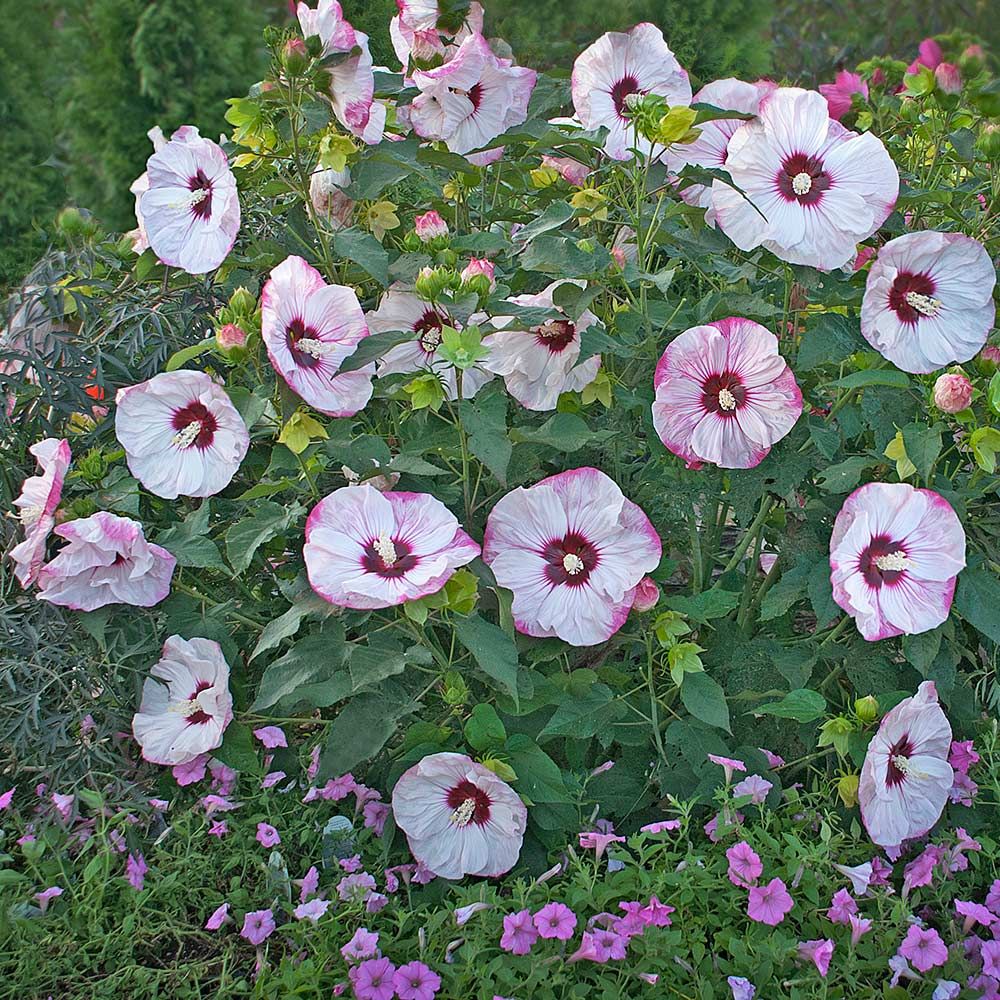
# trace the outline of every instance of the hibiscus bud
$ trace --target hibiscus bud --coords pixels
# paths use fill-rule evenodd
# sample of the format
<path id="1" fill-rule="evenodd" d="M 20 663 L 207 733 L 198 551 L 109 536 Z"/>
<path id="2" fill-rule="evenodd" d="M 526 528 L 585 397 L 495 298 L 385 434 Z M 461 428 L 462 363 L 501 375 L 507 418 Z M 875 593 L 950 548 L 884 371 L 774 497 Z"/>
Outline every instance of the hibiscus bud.
<path id="1" fill-rule="evenodd" d="M 977 365 L 984 374 L 990 375 L 997 371 L 1000 366 L 1000 347 L 988 344 L 981 351 L 977 359 Z"/>
<path id="2" fill-rule="evenodd" d="M 308 65 L 310 60 L 309 52 L 305 43 L 302 39 L 289 39 L 282 48 L 281 61 L 282 66 L 289 77 L 296 77 L 302 74 Z"/>
<path id="3" fill-rule="evenodd" d="M 938 87 L 943 93 L 951 95 L 960 93 L 962 89 L 962 83 L 961 74 L 957 66 L 951 63 L 942 62 L 935 69 L 935 77 Z"/>
<path id="4" fill-rule="evenodd" d="M 859 780 L 859 775 L 855 774 L 846 774 L 841 777 L 838 782 L 837 787 L 838 794 L 846 808 L 851 808 L 856 805 L 858 800 Z"/>
<path id="5" fill-rule="evenodd" d="M 231 296 L 229 304 L 232 311 L 240 315 L 248 316 L 252 316 L 256 310 L 257 306 L 257 301 L 255 296 L 247 289 L 241 286 Z"/>
<path id="6" fill-rule="evenodd" d="M 447 224 L 438 212 L 432 210 L 416 217 L 414 221 L 415 231 L 421 242 L 426 243 L 434 239 L 447 236 L 449 232 Z"/>
<path id="7" fill-rule="evenodd" d="M 951 414 L 957 413 L 967 408 L 971 402 L 973 387 L 969 381 L 964 375 L 955 373 L 947 373 L 939 376 L 934 386 L 933 395 L 934 405 L 943 412 Z"/>
<path id="8" fill-rule="evenodd" d="M 866 724 L 874 722 L 878 714 L 878 703 L 874 696 L 869 695 L 862 698 L 857 699 L 854 704 L 854 712 L 859 721 Z"/>
<path id="9" fill-rule="evenodd" d="M 863 246 L 858 251 L 852 269 L 855 272 L 861 269 L 870 260 L 876 256 L 876 252 L 873 247 Z"/>
<path id="10" fill-rule="evenodd" d="M 438 250 L 435 256 L 435 263 L 441 267 L 453 268 L 457 265 L 458 259 L 456 252 L 450 249 Z"/>
<path id="11" fill-rule="evenodd" d="M 457 671 L 448 671 L 444 677 L 444 683 L 445 687 L 443 695 L 446 704 L 454 706 L 459 706 L 463 704 L 468 696 L 468 689 L 462 676 Z"/>
<path id="12" fill-rule="evenodd" d="M 1000 156 L 1000 123 L 994 122 L 984 122 L 976 142 L 977 147 L 991 162 L 995 162 Z"/>
<path id="13" fill-rule="evenodd" d="M 467 282 L 475 276 L 484 276 L 488 279 L 490 291 L 495 287 L 495 268 L 492 262 L 485 258 L 478 258 L 472 257 L 461 273 L 462 282 Z"/>
<path id="14" fill-rule="evenodd" d="M 418 296 L 429 301 L 435 301 L 447 289 L 460 284 L 460 280 L 455 272 L 445 268 L 436 268 L 424 267 L 420 272 L 415 283 L 415 289 Z"/>
<path id="15" fill-rule="evenodd" d="M 242 328 L 232 323 L 227 323 L 216 331 L 216 342 L 219 349 L 228 356 L 236 354 L 242 354 L 246 344 L 246 335 Z"/>
<path id="16" fill-rule="evenodd" d="M 660 596 L 660 589 L 650 577 L 646 576 L 642 578 L 636 586 L 632 607 L 636 612 L 645 612 L 651 610 L 658 603 Z"/>

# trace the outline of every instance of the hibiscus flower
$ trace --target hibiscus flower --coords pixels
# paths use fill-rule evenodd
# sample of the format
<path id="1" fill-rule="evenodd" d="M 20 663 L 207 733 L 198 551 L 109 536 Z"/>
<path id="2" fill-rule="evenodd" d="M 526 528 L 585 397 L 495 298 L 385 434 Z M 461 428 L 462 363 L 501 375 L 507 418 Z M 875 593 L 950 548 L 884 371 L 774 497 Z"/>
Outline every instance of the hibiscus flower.
<path id="1" fill-rule="evenodd" d="M 883 245 L 868 274 L 861 314 L 861 331 L 871 345 L 903 371 L 926 374 L 953 362 L 968 362 L 983 346 L 994 323 L 995 308 L 992 296 L 996 280 L 995 269 L 987 251 L 979 242 L 962 234 L 925 231 L 906 234 Z"/>
<path id="2" fill-rule="evenodd" d="M 614 481 L 595 468 L 581 468 L 554 475 L 528 488 L 518 488 L 499 500 L 488 517 L 482 558 L 490 566 L 499 584 L 513 590 L 513 617 L 518 631 L 538 637 L 557 636 L 572 645 L 585 646 L 605 641 L 623 626 L 633 602 L 636 588 L 644 576 L 658 566 L 662 553 L 660 538 L 640 507 L 626 499 Z"/>
<path id="3" fill-rule="evenodd" d="M 939 704 L 933 681 L 923 681 L 914 696 L 905 699 L 885 715 L 877 732 L 870 742 L 861 773 L 858 796 L 863 822 L 873 842 L 881 847 L 895 848 L 906 840 L 925 835 L 937 821 L 945 807 L 955 774 L 947 759 L 952 737 L 951 727 Z"/>
<path id="4" fill-rule="evenodd" d="M 470 875 L 494 877 L 504 874 L 513 867 L 519 856 L 526 825 L 527 809 L 514 790 L 489 769 L 462 754 L 442 752 L 426 756 L 402 775 L 392 791 L 392 811 L 396 823 L 405 833 L 414 858 L 440 878 L 457 879 Z"/>
<path id="5" fill-rule="evenodd" d="M 162 262 L 193 274 L 202 274 L 217 268 L 227 256 L 239 231 L 241 215 L 236 181 L 224 152 L 215 142 L 201 137 L 195 126 L 184 126 L 174 132 L 169 141 L 161 143 L 162 135 L 151 134 L 156 149 L 147 161 L 146 190 L 141 190 L 142 177 L 132 187 L 138 186 L 136 215 L 139 226 L 138 246 L 145 239 Z"/>
<path id="6" fill-rule="evenodd" d="M 757 118 L 741 126 L 729 141 L 726 168 L 738 190 L 717 179 L 713 184 L 712 202 L 719 226 L 742 251 L 763 246 L 784 261 L 830 270 L 854 261 L 857 243 L 872 235 L 892 212 L 898 194 L 899 174 L 882 142 L 870 132 L 857 136 L 829 117 L 826 101 L 819 93 L 794 88 L 778 88 L 761 99 Z"/>
<path id="7" fill-rule="evenodd" d="M 31 446 L 29 450 L 37 461 L 41 474 L 25 478 L 20 495 L 13 503 L 19 508 L 19 516 L 25 535 L 25 539 L 11 550 L 10 556 L 15 564 L 15 573 L 22 587 L 26 588 L 36 581 L 45 557 L 46 542 L 55 524 L 55 513 L 61 497 L 64 480 L 72 457 L 69 442 L 64 439 L 48 438 Z"/>
<path id="8" fill-rule="evenodd" d="M 167 596 L 177 559 L 166 549 L 146 541 L 141 523 L 106 512 L 99 512 L 89 517 L 72 520 L 55 528 L 54 534 L 68 542 L 51 561 L 42 567 L 38 577 L 39 599 L 76 610 L 91 611 L 109 604 L 120 603 L 140 607 L 152 607 Z"/>
<path id="9" fill-rule="evenodd" d="M 291 256 L 273 269 L 262 291 L 261 334 L 271 363 L 293 391 L 318 411 L 333 417 L 354 416 L 371 399 L 373 366 L 369 365 L 359 370 L 339 373 L 340 366 L 370 332 L 355 292 L 347 286 L 326 284 L 319 272 L 299 256 Z"/>
<path id="10" fill-rule="evenodd" d="M 492 319 L 495 326 L 503 327 L 500 331 L 484 338 L 483 344 L 491 352 L 482 364 L 492 372 L 503 377 L 508 390 L 522 405 L 531 410 L 555 410 L 560 393 L 580 390 L 593 381 L 600 369 L 601 359 L 597 354 L 577 365 L 581 349 L 581 333 L 598 322 L 597 317 L 587 309 L 573 321 L 552 301 L 555 290 L 565 283 L 585 287 L 584 281 L 555 281 L 538 294 L 516 296 L 509 300 L 513 304 L 551 311 L 554 317 L 538 325 L 524 325 L 517 317 L 497 316 Z"/>
<path id="11" fill-rule="evenodd" d="M 631 159 L 633 147 L 646 156 L 652 151 L 649 141 L 635 133 L 634 127 L 626 114 L 626 100 L 631 94 L 663 96 L 671 107 L 691 105 L 692 93 L 687 72 L 682 68 L 666 43 L 661 30 L 651 23 L 640 23 L 627 32 L 608 32 L 583 51 L 575 60 L 572 76 L 572 98 L 578 119 L 587 130 L 605 127 L 610 131 L 604 147 L 608 156 L 618 160 Z"/>
<path id="12" fill-rule="evenodd" d="M 747 319 L 735 317 L 688 329 L 668 345 L 658 364 L 654 377 L 655 397 L 652 409 L 654 427 L 663 444 L 693 467 L 707 461 L 725 468 L 753 468 L 765 458 L 773 445 L 791 430 L 802 411 L 802 397 L 792 372 L 778 351 L 778 339 L 761 325 Z"/>
<path id="13" fill-rule="evenodd" d="M 859 95 L 866 101 L 869 95 L 868 85 L 859 74 L 842 70 L 837 73 L 833 84 L 822 84 L 817 88 L 827 101 L 829 117 L 838 121 L 851 111 L 855 94 Z"/>
<path id="14" fill-rule="evenodd" d="M 195 497 L 212 496 L 226 487 L 237 471 L 249 447 L 249 435 L 246 425 L 225 391 L 207 373 L 182 370 L 158 374 L 148 381 L 119 390 L 116 400 L 115 433 L 125 452 L 130 471 L 151 493 L 166 499 L 175 499 L 180 495 Z"/>
<path id="15" fill-rule="evenodd" d="M 405 492 L 382 492 L 366 484 L 339 488 L 315 505 L 306 522 L 304 556 L 311 588 L 331 604 L 359 609 L 385 608 L 438 592 L 457 569 L 478 556 L 481 548 L 461 528 L 456 518 L 440 501 L 430 495 Z"/>
<path id="16" fill-rule="evenodd" d="M 219 643 L 198 636 L 187 641 L 177 634 L 166 639 L 160 660 L 151 668 L 150 675 L 144 682 L 139 710 L 133 717 L 132 730 L 146 760 L 152 763 L 166 765 L 184 764 L 222 744 L 224 731 L 233 718 L 233 701 L 228 686 L 230 671 Z"/>
<path id="17" fill-rule="evenodd" d="M 455 25 L 453 19 L 445 18 L 447 25 L 442 19 L 441 7 L 437 0 L 397 0 L 398 15 L 391 19 L 389 28 L 390 38 L 395 52 L 406 74 L 412 62 L 425 68 L 439 57 L 443 63 L 449 61 L 463 41 L 472 34 L 482 34 L 484 22 L 483 6 L 474 0 L 469 5 L 461 24 Z"/>
<path id="18" fill-rule="evenodd" d="M 830 544 L 831 577 L 834 601 L 855 619 L 859 631 L 866 640 L 873 641 L 903 634 L 919 634 L 941 625 L 948 617 L 958 574 L 965 566 L 965 534 L 957 514 L 943 497 L 933 491 L 915 488 L 905 483 L 870 483 L 853 492 L 844 503 L 835 521 Z"/>

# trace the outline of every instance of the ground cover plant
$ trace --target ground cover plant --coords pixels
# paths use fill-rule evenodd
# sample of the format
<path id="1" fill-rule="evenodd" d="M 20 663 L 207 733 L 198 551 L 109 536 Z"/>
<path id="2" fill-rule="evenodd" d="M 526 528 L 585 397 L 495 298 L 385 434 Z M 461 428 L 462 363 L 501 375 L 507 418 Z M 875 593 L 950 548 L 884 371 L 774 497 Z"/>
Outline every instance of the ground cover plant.
<path id="1" fill-rule="evenodd" d="M 1000 992 L 996 644 L 1000 639 L 997 525 L 1000 347 L 993 345 L 999 101 L 986 52 L 926 39 L 912 63 L 877 60 L 812 91 L 770 80 L 693 82 L 653 23 L 601 36 L 563 72 L 536 73 L 483 29 L 478 4 L 401 3 L 390 29 L 401 72 L 374 67 L 366 37 L 334 2 L 298 6 L 298 30 L 268 30 L 269 74 L 227 106 L 230 134 L 217 143 L 191 126 L 149 133 L 152 154 L 134 184 L 136 230 L 108 240 L 82 214 L 63 215 L 61 250 L 42 261 L 11 306 L 0 363 L 11 458 L 2 475 L 11 519 L 3 578 L 8 760 L 0 771 L 0 971 L 22 996 L 572 997 L 994 997 Z"/>

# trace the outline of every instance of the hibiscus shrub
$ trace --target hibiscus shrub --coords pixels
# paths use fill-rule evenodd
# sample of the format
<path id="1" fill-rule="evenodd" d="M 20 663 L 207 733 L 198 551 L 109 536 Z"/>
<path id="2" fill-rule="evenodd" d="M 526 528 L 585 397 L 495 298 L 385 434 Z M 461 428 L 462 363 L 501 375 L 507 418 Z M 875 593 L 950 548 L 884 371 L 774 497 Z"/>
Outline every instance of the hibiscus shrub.
<path id="1" fill-rule="evenodd" d="M 768 81 L 716 80 L 696 92 L 656 25 L 605 34 L 577 57 L 571 78 L 535 74 L 483 37 L 479 4 L 401 3 L 391 33 L 403 73 L 374 69 L 367 39 L 331 0 L 299 8 L 300 36 L 270 31 L 271 72 L 226 112 L 233 134 L 219 145 L 188 125 L 168 137 L 152 129 L 153 152 L 135 183 L 137 230 L 112 243 L 78 232 L 23 293 L 4 339 L 5 420 L 39 470 L 10 489 L 22 526 L 11 547 L 13 601 L 69 608 L 108 670 L 83 721 L 88 742 L 113 741 L 123 770 L 138 786 L 157 781 L 156 811 L 211 770 L 213 787 L 199 802 L 219 838 L 248 814 L 217 818 L 251 797 L 317 807 L 351 797 L 380 881 L 357 864 L 338 904 L 382 898 L 402 864 L 409 882 L 511 874 L 509 883 L 469 890 L 505 904 L 574 843 L 598 855 L 572 964 L 617 962 L 646 948 L 643 929 L 667 926 L 648 897 L 646 837 L 701 825 L 733 855 L 700 844 L 673 861 L 727 875 L 743 902 L 719 907 L 710 945 L 744 979 L 764 925 L 781 926 L 799 885 L 813 909 L 830 904 L 801 872 L 812 856 L 743 835 L 749 808 L 766 835 L 772 809 L 808 840 L 813 821 L 838 864 L 868 858 L 867 888 L 901 883 L 895 862 L 958 872 L 995 821 L 994 803 L 977 809 L 976 742 L 1000 697 L 994 666 L 1000 633 L 996 514 L 1000 348 L 988 344 L 995 313 L 997 87 L 979 54 L 945 52 L 930 39 L 911 66 L 882 59 L 813 92 Z M 999 968 L 968 920 L 990 927 L 988 866 L 973 862 L 964 952 L 940 898 L 920 909 L 891 967 L 875 973 L 811 917 L 768 938 L 777 965 L 798 953 L 836 996 L 953 965 L 986 996 Z M 104 822 L 109 779 L 92 775 L 79 792 L 93 815 L 77 829 L 69 790 L 38 793 L 79 842 Z M 258 890 L 237 902 L 243 938 L 263 950 L 279 919 L 274 871 Z M 431 996 L 438 988 L 392 980 L 384 957 L 367 954 L 351 978 L 357 997 Z M 636 889 L 609 902 L 592 894 L 610 844 L 627 843 Z M 704 950 L 644 970 L 716 996 Z M 332 896 L 313 887 L 300 898 L 301 920 L 339 920 Z M 534 919 L 512 910 L 503 918 L 511 952 L 533 935 Z M 132 885 L 147 892 L 146 847 L 126 842 Z M 295 828 L 308 863 L 318 862 L 321 827 L 309 819 Z M 883 905 L 899 928 L 908 920 L 913 878 Z M 265 848 L 287 837 L 266 815 L 256 829 Z M 324 862 L 336 865 L 337 822 L 325 827 Z M 401 910 L 397 929 L 413 962 L 413 927 Z M 770 996 L 794 973 L 764 971 Z M 128 715 L 116 694 L 136 677 Z M 542 989 L 502 979 L 497 992 Z"/>

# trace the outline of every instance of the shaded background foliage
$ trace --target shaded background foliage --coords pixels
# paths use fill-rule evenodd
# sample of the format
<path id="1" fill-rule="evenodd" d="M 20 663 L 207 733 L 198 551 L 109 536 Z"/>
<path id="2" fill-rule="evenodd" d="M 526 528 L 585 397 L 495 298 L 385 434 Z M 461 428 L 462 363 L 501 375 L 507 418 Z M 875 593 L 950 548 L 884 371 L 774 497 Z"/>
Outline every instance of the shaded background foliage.
<path id="1" fill-rule="evenodd" d="M 209 137 L 223 130 L 224 98 L 245 93 L 248 82 L 261 76 L 265 63 L 260 30 L 267 22 L 282 23 L 290 16 L 285 0 L 80 0 L 0 0 L 0 189 L 0 290 L 19 281 L 48 245 L 55 214 L 67 203 L 85 207 L 111 231 L 132 226 L 132 200 L 127 190 L 149 153 L 146 131 L 157 123 L 167 132 L 185 122 L 196 123 Z M 926 35 L 956 28 L 993 44 L 1000 40 L 1000 28 L 989 0 L 892 1 L 806 0 L 608 0 L 499 0 L 488 5 L 488 32 L 507 38 L 522 63 L 544 69 L 561 66 L 568 72 L 576 53 L 601 33 L 649 20 L 661 26 L 677 55 L 698 82 L 729 75 L 754 78 L 777 67 L 790 78 L 813 83 L 839 67 L 876 54 L 907 54 Z M 375 63 L 395 64 L 386 26 L 395 9 L 394 0 L 344 0 L 351 22 L 371 36 Z"/>

